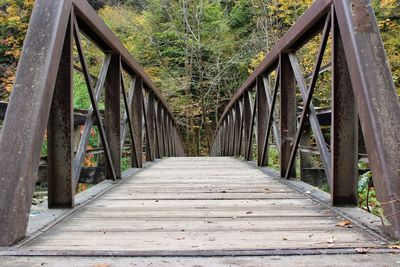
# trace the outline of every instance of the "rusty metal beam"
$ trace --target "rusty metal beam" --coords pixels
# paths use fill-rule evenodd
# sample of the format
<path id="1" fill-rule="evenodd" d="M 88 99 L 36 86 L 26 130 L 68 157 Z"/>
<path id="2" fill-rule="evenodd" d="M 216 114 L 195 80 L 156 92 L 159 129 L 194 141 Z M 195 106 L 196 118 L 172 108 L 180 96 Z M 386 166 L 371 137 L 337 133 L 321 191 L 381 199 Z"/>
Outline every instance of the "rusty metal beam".
<path id="1" fill-rule="evenodd" d="M 84 76 L 87 88 L 89 93 L 89 97 L 95 116 L 98 120 L 98 128 L 100 137 L 103 144 L 107 163 L 111 174 L 110 175 L 111 179 L 116 180 L 117 178 L 114 166 L 112 159 L 110 147 L 108 143 L 105 131 L 105 128 L 101 119 L 100 112 L 97 105 L 98 104 L 98 100 L 96 92 L 93 88 L 92 80 L 91 79 L 87 62 L 84 54 L 80 35 L 80 31 L 77 23 L 75 19 L 74 23 L 74 38 L 78 53 L 79 58 L 82 68 L 84 72 Z M 79 177 L 78 174 L 75 178 Z"/>
<path id="2" fill-rule="evenodd" d="M 109 146 L 113 167 L 117 179 L 121 179 L 121 118 L 120 114 L 121 84 L 121 59 L 119 55 L 112 55 L 106 79 L 105 94 L 105 112 L 104 119 L 106 139 Z M 111 167 L 108 161 L 106 161 L 106 179 L 113 179 Z"/>
<path id="3" fill-rule="evenodd" d="M 339 29 L 338 22 L 333 8 L 332 10 L 332 60 L 333 62 L 332 67 L 333 71 L 332 80 L 332 122 L 331 147 L 332 155 L 331 166 L 332 176 L 331 193 L 333 205 L 357 205 L 358 160 L 358 119 L 357 108 L 345 55 L 345 53 Z"/>
<path id="4" fill-rule="evenodd" d="M 335 11 L 338 18 L 338 23 L 353 88 L 371 169 L 378 199 L 382 204 L 385 216 L 383 220 L 386 231 L 396 238 L 400 238 L 400 158 L 398 154 L 400 150 L 399 134 L 400 130 L 400 106 L 379 31 L 370 1 L 366 0 L 339 1 L 335 0 Z"/>
<path id="5" fill-rule="evenodd" d="M 16 75 L 16 80 L 5 119 L 0 139 L 0 160 L 0 245 L 11 245 L 25 236 L 30 210 L 34 183 L 36 179 L 42 144 L 52 101 L 53 90 L 55 85 L 62 49 L 71 9 L 71 1 L 67 0 L 53 1 L 37 0 L 31 16 L 31 25 L 28 30 Z M 46 5 L 46 9 L 38 8 Z"/>
<path id="6" fill-rule="evenodd" d="M 286 173 L 288 172 L 287 168 L 289 165 L 290 155 L 291 149 L 293 145 L 294 140 L 296 131 L 296 92 L 294 72 L 291 66 L 288 54 L 281 54 L 280 61 L 280 90 L 281 88 L 280 105 L 281 109 L 280 116 L 280 131 L 281 135 L 280 138 L 281 142 L 280 153 L 280 171 L 281 177 L 285 177 Z M 290 171 L 290 176 L 295 178 L 295 170 L 293 167 Z"/>
<path id="7" fill-rule="evenodd" d="M 288 179 L 291 177 L 291 169 L 295 169 L 295 159 L 297 150 L 300 140 L 301 133 L 310 110 L 311 110 L 311 104 L 313 93 L 315 89 L 320 69 L 327 44 L 329 36 L 331 25 L 331 17 L 328 13 L 325 23 L 324 28 L 322 35 L 322 40 L 320 44 L 316 60 L 313 71 L 313 75 L 305 98 L 303 100 L 303 108 L 297 132 L 295 138 L 292 142 L 292 146 L 290 156 L 286 170 L 285 178 Z M 327 177 L 330 177 L 331 173 L 329 168 L 326 172 Z M 296 69 L 294 69 L 295 73 L 296 75 Z"/>
<path id="8" fill-rule="evenodd" d="M 74 205 L 74 196 L 75 192 L 73 174 L 73 161 L 74 153 L 72 145 L 73 131 L 73 51 L 73 15 L 71 14 L 65 36 L 56 83 L 54 89 L 53 97 L 47 129 L 47 148 L 48 178 L 48 208 L 72 208 Z"/>
<path id="9" fill-rule="evenodd" d="M 142 153 L 143 151 L 142 127 L 143 119 L 143 82 L 141 77 L 136 77 L 136 80 L 134 89 L 134 93 L 131 110 L 132 114 L 131 115 L 133 127 L 134 135 L 135 152 L 132 148 L 132 167 L 141 168 L 143 165 Z"/>
<path id="10" fill-rule="evenodd" d="M 261 153 L 261 162 L 265 165 L 261 165 L 263 166 L 268 165 L 268 142 L 270 134 L 271 128 L 276 130 L 276 125 L 274 125 L 274 113 L 279 86 L 280 72 L 280 63 L 277 68 L 277 74 L 273 91 L 272 99 L 268 100 L 269 96 L 268 97 L 269 92 L 266 91 L 266 102 L 268 102 L 269 109 L 268 114 L 268 116 L 266 124 L 266 131 L 265 135 L 259 144 L 262 148 Z M 276 134 L 275 141 L 278 148 L 278 151 L 280 151 L 280 138 Z M 264 79 L 264 83 L 265 85 L 265 81 Z"/>
<path id="11" fill-rule="evenodd" d="M 95 120 L 94 111 L 93 107 L 90 107 L 87 114 L 85 123 L 84 127 L 74 161 L 74 184 L 77 185 L 77 177 L 79 177 L 83 162 L 85 157 L 90 135 L 91 129 Z M 106 78 L 110 62 L 111 57 L 108 55 L 106 55 L 103 62 L 96 85 L 95 90 L 95 100 L 98 102 L 102 93 Z"/>
<path id="12" fill-rule="evenodd" d="M 264 152 L 267 147 L 264 147 L 264 140 L 266 135 L 267 127 L 267 119 L 269 116 L 269 107 L 267 104 L 267 94 L 266 89 L 264 85 L 263 77 L 258 75 L 256 84 L 257 104 L 257 130 L 258 134 L 257 143 L 257 162 L 258 166 L 263 166 L 267 165 L 268 160 L 267 156 L 263 156 Z"/>

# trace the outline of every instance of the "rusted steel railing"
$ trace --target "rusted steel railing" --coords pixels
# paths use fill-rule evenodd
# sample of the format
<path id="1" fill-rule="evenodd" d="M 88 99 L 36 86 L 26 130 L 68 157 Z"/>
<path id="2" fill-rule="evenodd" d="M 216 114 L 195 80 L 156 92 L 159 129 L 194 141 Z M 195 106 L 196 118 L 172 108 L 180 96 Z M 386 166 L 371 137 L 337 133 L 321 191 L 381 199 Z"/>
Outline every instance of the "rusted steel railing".
<path id="1" fill-rule="evenodd" d="M 175 120 L 160 92 L 127 50 L 86 1 L 78 0 L 60 0 L 56 1 L 36 0 L 18 68 L 14 87 L 7 110 L 0 138 L 0 245 L 9 245 L 23 238 L 26 232 L 34 186 L 37 176 L 42 144 L 47 126 L 48 148 L 48 203 L 51 208 L 73 207 L 75 190 L 82 167 L 92 126 L 96 123 L 99 131 L 105 154 L 106 178 L 116 180 L 121 178 L 121 150 L 125 144 L 128 132 L 130 136 L 132 167 L 143 167 L 143 150 L 145 150 L 146 160 L 151 161 L 166 156 L 183 156 L 185 153 Z M 72 146 L 73 136 L 74 115 L 72 102 L 74 57 L 74 42 L 92 106 L 86 115 L 85 124 L 75 158 Z M 104 53 L 104 61 L 95 84 L 87 64 L 81 38 L 82 33 Z M 101 115 L 98 107 L 104 90 L 105 114 Z M 131 81 L 123 81 L 124 77 L 129 77 Z M 129 88 L 124 87 L 129 84 Z"/>
<path id="2" fill-rule="evenodd" d="M 369 0 L 317 0 L 286 33 L 234 95 L 224 111 L 215 134 L 214 144 L 210 155 L 241 156 L 248 160 L 252 160 L 254 145 L 257 152 L 257 162 L 259 166 L 267 166 L 269 143 L 275 143 L 280 157 L 280 177 L 289 178 L 295 176 L 295 159 L 305 124 L 309 123 L 320 154 L 327 179 L 331 188 L 332 204 L 337 205 L 357 205 L 358 152 L 358 118 L 360 122 L 378 199 L 382 204 L 384 211 L 383 224 L 386 231 L 396 238 L 400 238 L 400 142 L 400 107 L 373 10 Z M 321 66 L 323 57 L 327 49 L 329 36 L 331 39 L 331 58 L 332 122 L 330 130 L 330 146 L 325 140 L 312 101 L 319 73 L 323 71 Z M 314 37 L 322 31 L 322 37 L 311 77 L 301 71 L 301 63 L 296 52 Z M 301 100 L 300 120 L 296 115 L 296 90 L 298 90 Z"/>

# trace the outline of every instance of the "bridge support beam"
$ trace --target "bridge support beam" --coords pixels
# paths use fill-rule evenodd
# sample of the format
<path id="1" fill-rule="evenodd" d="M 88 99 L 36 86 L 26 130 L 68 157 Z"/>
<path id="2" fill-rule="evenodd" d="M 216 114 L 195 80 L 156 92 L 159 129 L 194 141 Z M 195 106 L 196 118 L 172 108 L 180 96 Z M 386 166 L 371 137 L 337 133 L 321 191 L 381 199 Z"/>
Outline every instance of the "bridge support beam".
<path id="1" fill-rule="evenodd" d="M 72 93 L 73 81 L 73 36 L 72 15 L 66 32 L 55 86 L 53 96 L 47 130 L 48 170 L 48 208 L 72 208 L 74 205 L 74 196 L 75 192 L 73 174 L 73 120 L 73 97 Z"/>
<path id="2" fill-rule="evenodd" d="M 234 128 L 235 134 L 234 153 L 234 156 L 240 156 L 240 145 L 242 141 L 241 130 L 241 115 L 240 104 L 238 100 L 235 104 L 234 110 L 235 116 L 235 124 Z"/>
<path id="3" fill-rule="evenodd" d="M 143 81 L 141 77 L 136 77 L 136 80 L 133 95 L 134 93 L 131 110 L 133 114 L 131 115 L 134 133 L 134 138 L 136 149 L 132 151 L 131 156 L 132 154 L 132 167 L 139 168 L 143 167 L 143 161 L 142 157 L 143 147 L 142 131 L 143 115 Z"/>
<path id="4" fill-rule="evenodd" d="M 121 178 L 121 133 L 120 129 L 121 127 L 120 110 L 121 88 L 121 59 L 119 55 L 112 55 L 106 79 L 105 100 L 105 131 L 108 144 L 110 150 L 110 154 L 115 173 L 116 178 Z M 106 179 L 113 179 L 112 173 L 109 164 L 106 160 Z"/>
<path id="5" fill-rule="evenodd" d="M 268 105 L 266 88 L 264 86 L 263 76 L 258 76 L 256 81 L 257 91 L 257 99 L 258 97 L 257 106 L 257 130 L 258 134 L 257 143 L 257 162 L 258 166 L 266 166 L 268 162 L 268 154 L 267 152 L 263 160 L 262 157 L 264 150 L 264 140 L 266 135 L 267 127 L 267 121 L 269 109 Z M 268 151 L 268 142 L 266 142 L 265 150 Z"/>
<path id="6" fill-rule="evenodd" d="M 253 127 L 252 122 L 252 114 L 251 99 L 251 95 L 249 91 L 245 91 L 244 94 L 243 102 L 244 108 L 243 112 L 244 120 L 244 156 L 246 160 L 252 160 L 252 153 L 247 152 L 251 151 L 251 147 L 252 130 L 251 128 Z"/>
<path id="7" fill-rule="evenodd" d="M 31 24 L 40 26 L 29 27 L 21 57 L 16 75 L 16 80 L 7 110 L 0 139 L 0 245 L 10 245 L 23 238 L 26 232 L 35 182 L 37 175 L 42 145 L 52 101 L 53 90 L 56 80 L 58 67 L 62 51 L 63 42 L 70 17 L 71 1 L 53 1 L 37 0 L 31 18 Z M 40 48 L 40 52 L 31 52 Z M 47 8 L 36 8 L 44 5 Z"/>
<path id="8" fill-rule="evenodd" d="M 281 92 L 280 105 L 281 109 L 280 118 L 280 124 L 281 129 L 280 132 L 281 136 L 280 161 L 280 173 L 281 177 L 285 177 L 289 164 L 292 147 L 293 147 L 296 134 L 296 92 L 295 79 L 294 72 L 291 65 L 288 54 L 280 54 L 280 84 Z M 296 172 L 295 168 L 296 164 L 293 164 L 292 170 L 290 170 L 290 177 L 296 177 Z"/>
<path id="9" fill-rule="evenodd" d="M 234 147 L 235 139 L 234 122 L 235 118 L 234 111 L 232 108 L 229 115 L 228 114 L 229 130 L 229 156 L 233 156 L 234 154 Z"/>
<path id="10" fill-rule="evenodd" d="M 358 169 L 358 120 L 357 109 L 343 45 L 335 14 L 332 11 L 332 58 L 333 62 L 332 93 L 332 135 L 331 139 L 332 167 L 332 178 L 331 193 L 333 205 L 357 205 L 357 191 Z"/>
<path id="11" fill-rule="evenodd" d="M 156 153 L 155 144 L 155 136 L 154 121 L 155 103 L 154 94 L 151 92 L 149 92 L 148 100 L 147 105 L 146 114 L 147 124 L 146 122 L 147 128 L 147 144 L 146 149 L 147 147 L 146 156 L 146 160 L 150 161 L 154 161 Z"/>
<path id="12" fill-rule="evenodd" d="M 162 119 L 162 107 L 161 102 L 158 101 L 157 104 L 156 118 L 157 130 L 157 137 L 158 143 L 157 141 L 158 149 L 157 147 L 158 153 L 158 158 L 161 158 L 165 156 L 164 149 L 164 144 L 163 140 L 164 133 Z"/>
<path id="13" fill-rule="evenodd" d="M 369 0 L 345 1 L 335 0 L 334 4 L 339 26 L 355 96 L 357 103 L 357 107 L 373 177 L 378 199 L 382 204 L 385 215 L 382 220 L 387 231 L 395 238 L 400 238 L 400 158 L 398 154 L 400 150 L 400 143 L 398 137 L 400 130 L 400 105 L 388 64 L 382 41 L 371 4 Z"/>

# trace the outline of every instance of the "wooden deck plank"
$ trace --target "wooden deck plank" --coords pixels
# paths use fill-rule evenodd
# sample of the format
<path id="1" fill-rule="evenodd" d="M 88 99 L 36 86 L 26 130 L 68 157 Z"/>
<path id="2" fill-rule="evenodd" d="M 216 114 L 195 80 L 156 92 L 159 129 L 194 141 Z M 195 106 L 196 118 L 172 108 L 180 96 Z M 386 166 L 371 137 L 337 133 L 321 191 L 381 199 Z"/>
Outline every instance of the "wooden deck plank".
<path id="1" fill-rule="evenodd" d="M 380 240 L 357 226 L 346 228 L 336 226 L 343 218 L 331 210 L 293 189 L 247 164 L 232 158 L 171 158 L 165 159 L 124 181 L 93 201 L 72 214 L 22 247 L 31 251 L 60 251 L 65 250 L 82 251 L 116 251 L 145 252 L 159 251 L 174 252 L 185 251 L 195 254 L 201 251 L 221 251 L 238 250 L 253 251 L 261 249 L 325 249 L 336 248 L 379 247 Z"/>
<path id="2" fill-rule="evenodd" d="M 22 267 L 29 266 L 48 266 L 67 267 L 74 266 L 78 267 L 97 266 L 149 266 L 166 267 L 201 266 L 226 267 L 243 267 L 266 266 L 274 267 L 289 266 L 317 266 L 321 267 L 344 266 L 361 266 L 365 267 L 388 266 L 398 266 L 400 259 L 398 255 L 386 254 L 356 254 L 354 255 L 308 255 L 298 256 L 238 257 L 62 257 L 0 257 L 0 261 L 6 266 Z"/>

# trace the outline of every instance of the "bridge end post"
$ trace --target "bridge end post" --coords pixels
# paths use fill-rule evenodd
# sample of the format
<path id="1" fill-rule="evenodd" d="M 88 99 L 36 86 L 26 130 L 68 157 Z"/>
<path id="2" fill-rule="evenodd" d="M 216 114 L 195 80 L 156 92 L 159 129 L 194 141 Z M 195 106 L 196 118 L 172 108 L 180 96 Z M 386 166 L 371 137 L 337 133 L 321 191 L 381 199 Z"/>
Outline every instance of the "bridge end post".
<path id="1" fill-rule="evenodd" d="M 384 215 L 382 219 L 384 228 L 392 237 L 400 238 L 400 158 L 398 154 L 400 150 L 400 144 L 398 135 L 400 131 L 400 105 L 391 74 L 383 44 L 370 0 L 345 1 L 335 0 L 334 4 L 347 61 L 353 89 L 357 104 L 357 108 L 363 133 L 378 200 L 384 209 Z"/>

